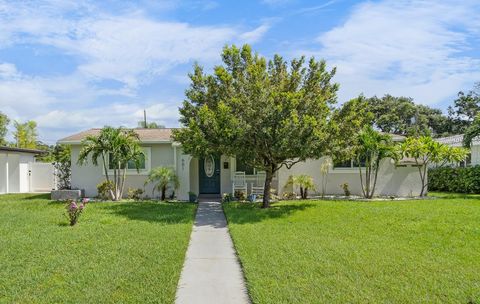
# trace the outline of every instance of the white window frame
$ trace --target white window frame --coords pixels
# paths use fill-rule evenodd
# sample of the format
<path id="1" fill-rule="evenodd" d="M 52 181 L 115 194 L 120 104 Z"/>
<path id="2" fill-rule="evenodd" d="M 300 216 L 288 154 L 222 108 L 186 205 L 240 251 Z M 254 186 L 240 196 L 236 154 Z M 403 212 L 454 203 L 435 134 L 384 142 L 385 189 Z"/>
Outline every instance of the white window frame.
<path id="1" fill-rule="evenodd" d="M 127 167 L 126 174 L 127 175 L 148 175 L 151 169 L 151 147 L 141 147 L 145 154 L 145 169 L 139 169 L 138 171 L 135 169 L 128 169 Z M 111 175 L 113 174 L 113 169 L 108 168 L 108 174 Z M 109 159 L 109 155 L 107 155 L 107 164 L 111 163 L 110 162 Z"/>

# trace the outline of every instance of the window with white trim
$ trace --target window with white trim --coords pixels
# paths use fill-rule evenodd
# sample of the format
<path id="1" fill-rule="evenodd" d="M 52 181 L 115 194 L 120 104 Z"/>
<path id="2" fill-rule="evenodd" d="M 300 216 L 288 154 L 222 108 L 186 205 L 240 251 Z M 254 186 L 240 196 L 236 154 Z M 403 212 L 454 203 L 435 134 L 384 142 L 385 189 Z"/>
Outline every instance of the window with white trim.
<path id="1" fill-rule="evenodd" d="M 150 151 L 151 153 L 150 147 L 142 147 L 142 149 L 144 153 L 140 161 L 138 170 L 142 171 L 149 170 L 150 166 Z M 127 171 L 134 172 L 138 171 L 137 170 L 136 166 L 134 161 L 128 161 L 126 165 L 127 165 Z M 110 160 L 110 156 L 109 154 L 108 160 L 109 166 L 109 170 L 113 170 L 115 168 L 115 164 L 113 164 Z M 125 169 L 123 165 L 121 169 Z"/>

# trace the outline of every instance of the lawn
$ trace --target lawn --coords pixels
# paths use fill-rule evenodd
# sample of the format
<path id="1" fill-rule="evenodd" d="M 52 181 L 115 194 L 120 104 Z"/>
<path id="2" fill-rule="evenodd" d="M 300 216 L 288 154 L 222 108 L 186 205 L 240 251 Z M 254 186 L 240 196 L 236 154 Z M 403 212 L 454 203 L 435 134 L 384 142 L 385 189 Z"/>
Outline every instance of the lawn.
<path id="1" fill-rule="evenodd" d="M 71 228 L 64 214 L 65 203 L 51 202 L 46 195 L 0 195 L 0 303 L 173 303 L 176 289 L 192 227 L 195 205 L 186 203 L 134 202 L 90 202 L 78 224 Z"/>
<path id="2" fill-rule="evenodd" d="M 224 205 L 232 237 L 244 270 L 250 295 L 254 303 L 480 303 L 480 198 L 457 197 L 444 195 L 440 200 L 365 202 L 341 201 L 292 201 L 277 203 L 267 210 L 244 203 L 230 203 Z"/>

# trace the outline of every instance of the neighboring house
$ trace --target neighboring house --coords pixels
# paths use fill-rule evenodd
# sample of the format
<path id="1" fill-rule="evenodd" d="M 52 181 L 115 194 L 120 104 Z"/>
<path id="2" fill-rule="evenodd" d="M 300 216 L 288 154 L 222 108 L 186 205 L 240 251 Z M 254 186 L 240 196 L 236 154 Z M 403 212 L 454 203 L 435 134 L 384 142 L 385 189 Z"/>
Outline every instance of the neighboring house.
<path id="1" fill-rule="evenodd" d="M 54 180 L 53 171 L 53 167 L 51 164 L 37 163 L 35 161 L 35 156 L 44 153 L 44 151 L 39 150 L 5 147 L 0 147 L 0 194 L 7 193 L 19 193 L 43 191 L 51 191 Z"/>
<path id="2" fill-rule="evenodd" d="M 172 129 L 135 129 L 139 137 L 146 156 L 141 168 L 138 172 L 133 166 L 127 170 L 126 188 L 144 188 L 144 182 L 150 169 L 160 166 L 173 168 L 180 179 L 180 187 L 176 192 L 177 197 L 182 200 L 187 200 L 190 191 L 200 195 L 218 195 L 232 192 L 234 184 L 241 187 L 243 179 L 248 193 L 263 186 L 264 174 L 239 162 L 233 157 L 224 156 L 199 159 L 183 152 L 180 144 L 171 140 Z M 382 161 L 378 179 L 376 195 L 414 196 L 419 194 L 421 185 L 418 170 L 411 162 L 405 161 L 395 164 L 391 159 L 386 159 Z M 73 188 L 84 189 L 87 196 L 93 196 L 97 194 L 96 186 L 105 179 L 100 159 L 99 166 L 93 166 L 90 160 L 84 167 L 77 164 L 82 141 L 87 135 L 98 135 L 101 129 L 91 129 L 67 137 L 58 141 L 58 143 L 72 145 L 72 173 L 71 182 Z M 358 168 L 353 167 L 353 162 L 348 162 L 331 167 L 328 174 L 327 194 L 344 194 L 340 184 L 348 183 L 352 194 L 361 194 Z M 284 187 L 290 175 L 307 174 L 313 176 L 319 192 L 321 188 L 321 179 L 320 166 L 324 158 L 317 160 L 309 160 L 295 165 L 290 169 L 282 168 L 276 175 L 273 181 L 273 187 L 280 195 L 285 191 Z M 152 185 L 146 185 L 145 190 L 146 195 L 152 195 Z M 400 141 L 404 138 L 395 136 L 393 140 Z"/>
<path id="3" fill-rule="evenodd" d="M 472 145 L 470 149 L 470 152 L 467 157 L 465 161 L 453 165 L 464 167 L 467 166 L 471 166 L 480 165 L 480 138 L 477 137 L 472 140 Z M 461 133 L 460 135 L 456 135 L 440 138 L 435 139 L 436 141 L 450 146 L 459 147 L 463 147 L 463 136 Z"/>

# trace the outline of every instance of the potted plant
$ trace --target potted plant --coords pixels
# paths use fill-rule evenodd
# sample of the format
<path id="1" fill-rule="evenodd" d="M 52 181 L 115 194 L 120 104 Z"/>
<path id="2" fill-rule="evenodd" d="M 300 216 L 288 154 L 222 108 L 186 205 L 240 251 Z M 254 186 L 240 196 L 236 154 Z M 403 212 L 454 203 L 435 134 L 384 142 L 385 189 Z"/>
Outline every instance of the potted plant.
<path id="1" fill-rule="evenodd" d="M 193 192 L 190 191 L 188 194 L 189 194 L 189 202 L 193 203 L 197 201 L 197 195 Z"/>

